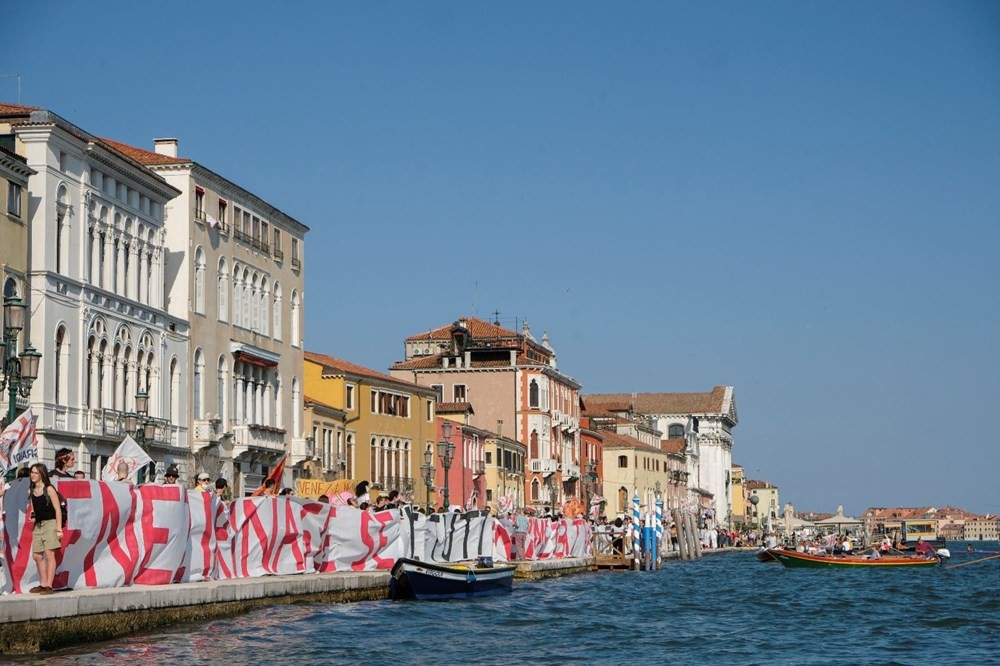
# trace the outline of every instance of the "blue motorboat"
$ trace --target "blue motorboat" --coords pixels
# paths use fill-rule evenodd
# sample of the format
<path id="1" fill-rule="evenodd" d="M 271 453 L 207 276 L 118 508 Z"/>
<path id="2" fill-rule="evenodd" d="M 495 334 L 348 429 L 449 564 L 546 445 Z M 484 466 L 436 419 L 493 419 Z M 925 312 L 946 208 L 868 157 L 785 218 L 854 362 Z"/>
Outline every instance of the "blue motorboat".
<path id="1" fill-rule="evenodd" d="M 516 565 L 495 566 L 490 558 L 480 558 L 473 562 L 446 563 L 426 562 L 400 557 L 392 569 L 390 584 L 390 598 L 395 599 L 405 599 L 432 600 L 482 597 L 511 593 Z"/>

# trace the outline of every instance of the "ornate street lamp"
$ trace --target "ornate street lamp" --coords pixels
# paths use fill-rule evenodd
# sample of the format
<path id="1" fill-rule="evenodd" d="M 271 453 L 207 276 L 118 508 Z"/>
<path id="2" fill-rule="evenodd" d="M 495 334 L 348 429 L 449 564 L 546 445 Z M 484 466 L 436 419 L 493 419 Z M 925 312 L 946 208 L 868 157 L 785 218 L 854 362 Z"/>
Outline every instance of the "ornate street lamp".
<path id="1" fill-rule="evenodd" d="M 430 493 L 431 486 L 433 482 L 435 469 L 433 463 L 434 453 L 430 444 L 428 445 L 424 453 L 424 463 L 421 467 L 422 476 L 426 489 L 426 510 L 427 514 L 431 514 Z"/>
<path id="2" fill-rule="evenodd" d="M 445 420 L 442 425 L 442 430 L 443 440 L 437 443 L 437 452 L 442 464 L 444 470 L 443 489 L 443 504 L 447 512 L 449 505 L 449 471 L 454 457 L 455 445 L 451 443 L 452 425 L 449 420 Z"/>
<path id="3" fill-rule="evenodd" d="M 4 300 L 3 308 L 4 326 L 2 340 L 0 344 L 0 356 L 4 360 L 5 372 L 0 382 L 0 393 L 6 388 L 9 393 L 7 424 L 12 423 L 17 416 L 17 395 L 28 399 L 33 381 L 37 379 L 41 355 L 29 344 L 19 356 L 16 352 L 19 333 L 24 328 L 26 309 L 26 304 L 20 298 L 9 297 Z"/>
<path id="4" fill-rule="evenodd" d="M 148 442 L 154 441 L 156 436 L 156 422 L 148 417 L 148 411 L 149 397 L 147 391 L 141 391 L 136 394 L 135 399 L 136 412 L 129 412 L 123 415 L 123 427 L 126 432 L 132 435 L 136 442 L 144 452 L 149 453 Z M 145 481 L 146 466 L 138 471 L 138 480 L 140 484 Z"/>
<path id="5" fill-rule="evenodd" d="M 755 495 L 751 495 L 748 500 L 753 507 L 752 510 L 752 514 L 750 523 L 751 527 L 751 530 L 753 530 L 754 522 L 753 518 L 757 516 L 757 511 L 756 507 L 760 500 L 759 496 Z M 757 522 L 759 523 L 759 519 Z"/>

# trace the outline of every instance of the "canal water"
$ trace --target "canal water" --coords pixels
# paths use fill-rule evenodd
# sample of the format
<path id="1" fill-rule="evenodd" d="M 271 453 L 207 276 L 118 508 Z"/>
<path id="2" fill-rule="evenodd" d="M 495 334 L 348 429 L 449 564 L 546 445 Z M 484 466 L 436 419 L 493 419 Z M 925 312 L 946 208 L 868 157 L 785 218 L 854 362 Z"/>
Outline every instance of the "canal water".
<path id="1" fill-rule="evenodd" d="M 932 664 L 951 663 L 1000 664 L 1000 559 L 954 568 L 878 570 L 789 570 L 776 563 L 758 563 L 752 553 L 710 555 L 694 562 L 671 562 L 656 572 L 599 572 L 518 584 L 510 596 L 461 601 L 429 602 L 373 602 L 276 606 L 235 618 L 179 627 L 173 630 L 17 660 L 21 663 L 126 664 L 373 664 L 548 663 L 623 664 Z M 962 553 L 949 561 L 951 566 L 982 557 Z M 975 543 L 977 549 L 1000 550 L 997 543 Z"/>

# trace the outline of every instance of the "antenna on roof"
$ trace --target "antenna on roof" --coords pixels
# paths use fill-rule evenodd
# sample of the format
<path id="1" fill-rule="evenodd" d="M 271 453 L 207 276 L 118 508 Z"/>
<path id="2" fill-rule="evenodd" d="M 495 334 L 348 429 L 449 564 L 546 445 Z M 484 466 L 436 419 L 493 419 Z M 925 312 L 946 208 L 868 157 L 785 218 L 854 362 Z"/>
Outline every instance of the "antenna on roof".
<path id="1" fill-rule="evenodd" d="M 0 78 L 15 78 L 17 82 L 17 104 L 20 105 L 22 101 L 21 96 L 21 78 L 20 74 L 0 74 Z"/>

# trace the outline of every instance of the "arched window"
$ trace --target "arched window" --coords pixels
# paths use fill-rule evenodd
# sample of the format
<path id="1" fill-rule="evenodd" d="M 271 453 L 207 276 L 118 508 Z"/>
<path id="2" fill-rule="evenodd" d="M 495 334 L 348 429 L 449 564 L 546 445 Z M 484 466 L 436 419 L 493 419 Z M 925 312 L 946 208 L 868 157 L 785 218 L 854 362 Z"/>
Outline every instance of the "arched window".
<path id="1" fill-rule="evenodd" d="M 167 414 L 169 414 L 171 422 L 175 424 L 180 423 L 180 400 L 177 398 L 181 395 L 180 390 L 180 379 L 179 364 L 177 358 L 172 358 L 170 364 L 169 376 L 170 382 L 170 390 L 167 396 Z"/>
<path id="2" fill-rule="evenodd" d="M 269 318 L 269 286 L 266 278 L 262 278 L 258 298 L 259 326 L 258 326 L 260 334 L 266 337 L 270 337 Z"/>
<path id="3" fill-rule="evenodd" d="M 253 322 L 250 310 L 252 300 L 251 295 L 250 270 L 245 268 L 242 277 L 242 310 L 241 319 L 243 327 L 249 329 L 253 327 Z"/>
<path id="4" fill-rule="evenodd" d="M 223 425 L 223 429 L 227 431 L 226 425 L 228 420 L 227 405 L 227 397 L 228 393 L 227 388 L 229 384 L 229 374 L 227 362 L 225 355 L 220 355 L 217 368 L 217 418 L 221 420 Z"/>
<path id="5" fill-rule="evenodd" d="M 531 459 L 539 459 L 539 444 L 538 435 L 537 431 L 533 430 L 530 435 L 530 455 L 529 453 Z"/>
<path id="6" fill-rule="evenodd" d="M 293 347 L 299 347 L 301 342 L 299 331 L 300 307 L 299 296 L 298 292 L 293 290 L 291 297 L 291 338 L 290 342 Z"/>
<path id="7" fill-rule="evenodd" d="M 204 250 L 199 246 L 195 252 L 195 266 L 194 285 L 195 289 L 194 308 L 196 313 L 204 314 L 205 310 L 205 290 L 206 268 L 206 260 Z"/>
<path id="8" fill-rule="evenodd" d="M 537 381 L 533 379 L 530 383 L 529 388 L 529 407 L 534 408 L 539 408 L 539 389 Z"/>
<path id="9" fill-rule="evenodd" d="M 56 243 L 56 272 L 66 274 L 68 268 L 65 264 L 66 258 L 65 248 L 68 240 L 68 231 L 66 221 L 66 216 L 68 212 L 68 197 L 66 185 L 60 185 L 57 194 L 56 231 L 55 241 Z"/>
<path id="10" fill-rule="evenodd" d="M 259 277 L 255 272 L 251 278 L 250 299 L 250 328 L 255 331 L 260 331 L 260 319 L 259 296 L 260 288 Z"/>
<path id="11" fill-rule="evenodd" d="M 669 426 L 668 431 L 668 437 L 672 439 L 684 437 L 684 425 L 674 424 Z"/>
<path id="12" fill-rule="evenodd" d="M 540 497 L 540 484 L 538 479 L 533 479 L 531 483 L 531 492 L 530 496 L 532 501 L 539 501 Z"/>
<path id="13" fill-rule="evenodd" d="M 229 321 L 228 310 L 228 296 L 229 292 L 228 277 L 229 279 L 228 270 L 225 257 L 219 259 L 218 274 L 217 299 L 218 321 L 225 322 Z"/>
<path id="14" fill-rule="evenodd" d="M 234 265 L 232 278 L 233 294 L 233 299 L 232 322 L 235 326 L 242 326 L 242 300 L 241 269 L 238 263 Z"/>
<path id="15" fill-rule="evenodd" d="M 272 322 L 273 328 L 273 336 L 276 341 L 282 341 L 282 319 L 281 315 L 282 309 L 280 283 L 275 283 L 274 286 Z"/>
<path id="16" fill-rule="evenodd" d="M 292 420 L 292 437 L 301 437 L 301 432 L 300 420 L 301 418 L 301 398 L 300 394 L 299 381 L 297 377 L 293 377 L 292 382 L 292 402 L 291 406 Z"/>
<path id="17" fill-rule="evenodd" d="M 195 351 L 193 369 L 192 385 L 193 395 L 193 419 L 199 419 L 203 418 L 204 373 L 204 358 L 200 348 Z"/>
<path id="18" fill-rule="evenodd" d="M 56 405 L 63 405 L 67 397 L 66 395 L 68 380 L 67 374 L 68 366 L 67 360 L 68 344 L 66 337 L 66 330 L 64 326 L 60 326 L 56 331 L 55 342 L 55 390 L 54 397 Z"/>

